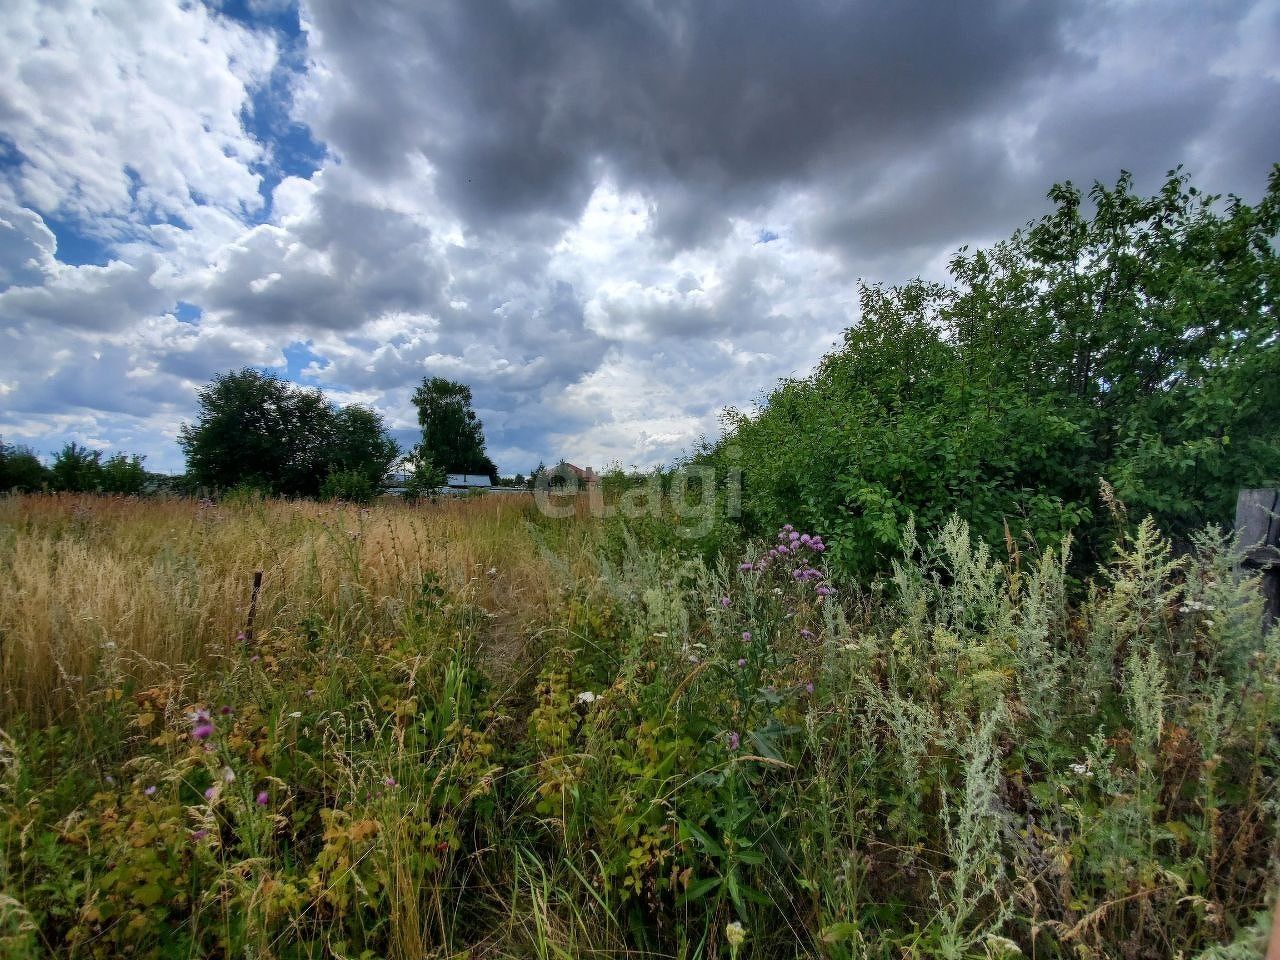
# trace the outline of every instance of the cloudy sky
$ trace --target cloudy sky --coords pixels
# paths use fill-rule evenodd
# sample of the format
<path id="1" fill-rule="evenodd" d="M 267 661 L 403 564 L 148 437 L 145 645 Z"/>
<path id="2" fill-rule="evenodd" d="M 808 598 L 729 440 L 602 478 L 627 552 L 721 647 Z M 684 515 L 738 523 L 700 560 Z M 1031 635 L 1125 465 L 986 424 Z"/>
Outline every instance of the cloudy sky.
<path id="1" fill-rule="evenodd" d="M 782 376 L 806 372 L 856 316 L 856 281 L 938 276 L 956 246 L 994 241 L 1047 208 L 1044 193 L 1055 180 L 1112 180 L 1127 167 L 1145 190 L 1182 162 L 1202 187 L 1257 198 L 1280 151 L 1280 2 L 937 2 L 725 0 L 482 0 L 165 2 L 161 0 L 7 0 L 0 8 L 0 436 L 50 453 L 68 440 L 146 454 L 152 469 L 182 469 L 174 436 L 203 382 L 225 370 L 252 364 L 382 411 L 404 442 L 414 438 L 413 386 L 435 374 L 471 384 L 494 458 L 505 472 L 527 471 L 541 459 L 646 465 L 665 461 L 715 429 L 723 406 L 749 404 Z"/>

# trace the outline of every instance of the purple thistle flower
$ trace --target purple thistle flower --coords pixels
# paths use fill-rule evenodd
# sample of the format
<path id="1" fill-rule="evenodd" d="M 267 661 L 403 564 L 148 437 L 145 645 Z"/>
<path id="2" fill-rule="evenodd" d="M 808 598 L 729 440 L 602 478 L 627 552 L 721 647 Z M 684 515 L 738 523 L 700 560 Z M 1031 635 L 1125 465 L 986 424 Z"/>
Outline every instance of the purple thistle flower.
<path id="1" fill-rule="evenodd" d="M 157 791 L 157 786 L 151 785 L 144 789 L 144 794 L 149 797 L 154 796 Z"/>
<path id="2" fill-rule="evenodd" d="M 197 842 L 206 838 L 209 834 L 209 830 L 205 829 L 200 829 L 193 832 L 191 836 L 192 840 Z"/>
<path id="3" fill-rule="evenodd" d="M 739 749 L 740 745 L 740 735 L 735 731 L 730 731 L 728 735 L 728 743 L 729 749 L 735 751 Z"/>
<path id="4" fill-rule="evenodd" d="M 776 549 L 776 553 L 779 555 L 784 555 L 790 552 L 789 551 L 788 547 L 784 545 L 779 545 Z"/>
<path id="5" fill-rule="evenodd" d="M 720 603 L 722 607 L 727 608 L 731 605 L 731 599 L 727 596 L 721 598 Z"/>
<path id="6" fill-rule="evenodd" d="M 801 535 L 797 532 L 791 531 L 788 539 L 793 542 L 801 539 Z"/>
<path id="7" fill-rule="evenodd" d="M 744 572 L 751 571 L 753 568 L 753 564 L 749 562 L 745 562 L 740 564 L 738 570 Z"/>
<path id="8" fill-rule="evenodd" d="M 789 533 L 795 529 L 789 522 L 782 527 L 782 531 Z"/>
<path id="9" fill-rule="evenodd" d="M 752 638 L 752 634 L 748 631 L 744 631 L 742 634 L 742 640 L 749 643 Z"/>
<path id="10" fill-rule="evenodd" d="M 219 712 L 222 716 L 228 716 L 232 714 L 232 707 L 228 705 L 224 705 L 220 707 Z"/>
<path id="11" fill-rule="evenodd" d="M 805 685 L 805 689 L 808 694 L 812 694 L 814 691 L 814 683 L 811 681 Z"/>
<path id="12" fill-rule="evenodd" d="M 388 787 L 397 787 L 397 782 L 394 777 L 388 776 L 383 781 L 384 785 Z"/>
<path id="13" fill-rule="evenodd" d="M 810 639 L 813 637 L 813 633 L 807 629 L 801 629 L 800 634 L 803 638 Z"/>
<path id="14" fill-rule="evenodd" d="M 737 661 L 737 666 L 740 668 L 745 667 L 747 661 L 743 658 L 739 658 Z"/>
<path id="15" fill-rule="evenodd" d="M 269 795 L 268 791 L 264 789 L 259 792 L 256 797 L 256 802 L 258 806 L 266 807 L 269 802 Z"/>
<path id="16" fill-rule="evenodd" d="M 212 801 L 216 793 L 215 787 L 211 786 L 204 791 L 204 796 L 207 801 Z"/>

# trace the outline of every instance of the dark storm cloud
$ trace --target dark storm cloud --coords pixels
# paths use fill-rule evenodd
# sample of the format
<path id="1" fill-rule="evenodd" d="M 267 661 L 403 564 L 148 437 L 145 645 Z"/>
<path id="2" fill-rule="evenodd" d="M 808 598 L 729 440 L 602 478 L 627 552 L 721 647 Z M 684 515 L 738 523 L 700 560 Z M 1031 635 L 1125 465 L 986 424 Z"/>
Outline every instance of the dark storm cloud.
<path id="1" fill-rule="evenodd" d="M 1060 71 L 1077 59 L 1064 48 L 1061 2 L 1005 2 L 986 4 L 721 2 L 653 3 L 535 2 L 378 5 L 375 13 L 360 5 L 322 1 L 308 7 L 334 65 L 351 80 L 321 126 L 331 144 L 355 161 L 389 173 L 420 152 L 439 168 L 444 195 L 480 230 L 536 209 L 576 217 L 605 163 L 625 187 L 638 186 L 656 195 L 658 224 L 680 241 L 698 240 L 739 207 L 765 200 L 781 187 L 846 159 L 887 162 L 1014 95 L 1022 83 Z M 377 55 L 393 44 L 409 56 Z"/>

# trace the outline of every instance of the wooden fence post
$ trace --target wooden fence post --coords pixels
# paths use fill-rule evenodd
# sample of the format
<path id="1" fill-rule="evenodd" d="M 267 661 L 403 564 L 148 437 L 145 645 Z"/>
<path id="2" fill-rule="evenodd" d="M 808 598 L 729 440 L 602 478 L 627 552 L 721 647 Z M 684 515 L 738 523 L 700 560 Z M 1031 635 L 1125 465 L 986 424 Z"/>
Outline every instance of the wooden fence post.
<path id="1" fill-rule="evenodd" d="M 252 642 L 254 634 L 254 623 L 263 574 L 263 570 L 256 570 L 253 575 L 251 598 L 247 618 L 246 628 L 244 632 L 245 642 L 248 643 Z"/>
<path id="2" fill-rule="evenodd" d="M 1265 617 L 1268 624 L 1274 623 L 1280 616 L 1280 489 L 1242 489 L 1238 496 L 1235 529 L 1244 552 L 1242 565 L 1246 570 L 1262 572 L 1262 587 L 1265 599 Z"/>

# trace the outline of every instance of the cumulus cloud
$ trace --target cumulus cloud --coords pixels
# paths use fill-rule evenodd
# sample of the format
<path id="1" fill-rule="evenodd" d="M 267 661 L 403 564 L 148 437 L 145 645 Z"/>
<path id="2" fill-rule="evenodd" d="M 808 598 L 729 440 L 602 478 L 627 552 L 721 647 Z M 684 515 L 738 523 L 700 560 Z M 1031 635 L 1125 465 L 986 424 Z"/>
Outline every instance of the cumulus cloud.
<path id="1" fill-rule="evenodd" d="M 69 438 L 141 450 L 158 466 L 181 466 L 171 438 L 205 379 L 243 363 L 275 368 L 346 401 L 373 403 L 407 439 L 416 423 L 409 396 L 423 376 L 444 375 L 470 383 L 497 462 L 510 473 L 553 458 L 644 465 L 667 460 L 715 429 L 723 406 L 748 404 L 782 376 L 803 374 L 853 321 L 857 281 L 939 275 L 956 245 L 995 240 L 1044 209 L 1044 190 L 1057 179 L 1112 179 L 1125 167 L 1146 187 L 1180 161 L 1208 188 L 1257 194 L 1280 151 L 1280 128 L 1262 121 L 1277 96 L 1280 17 L 1275 5 L 1015 0 L 951 9 L 927 2 L 877 4 L 852 0 L 580 3 L 563 0 L 355 4 L 337 0 L 257 0 L 235 17 L 215 4 L 69 2 L 10 4 L 0 16 L 0 353 L 0 431 L 47 448 Z"/>

